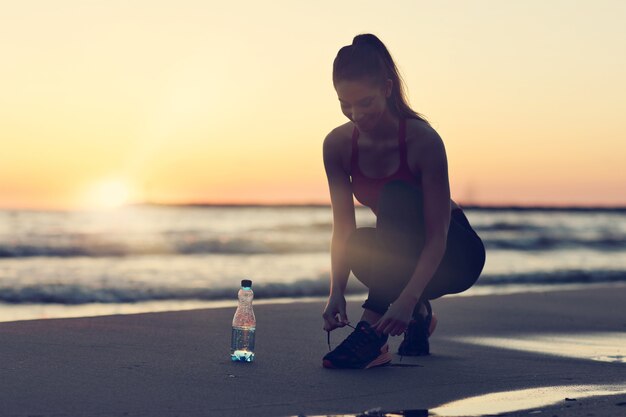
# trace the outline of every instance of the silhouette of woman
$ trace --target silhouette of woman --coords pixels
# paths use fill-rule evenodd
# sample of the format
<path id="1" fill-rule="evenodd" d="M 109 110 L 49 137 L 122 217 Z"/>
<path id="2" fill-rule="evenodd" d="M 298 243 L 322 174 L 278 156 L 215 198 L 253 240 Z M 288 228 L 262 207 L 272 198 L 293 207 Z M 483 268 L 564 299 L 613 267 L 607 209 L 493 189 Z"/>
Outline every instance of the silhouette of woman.
<path id="1" fill-rule="evenodd" d="M 330 295 L 323 313 L 324 329 L 329 332 L 349 324 L 344 293 L 351 270 L 369 290 L 362 317 L 355 329 L 343 342 L 323 358 L 323 366 L 329 368 L 367 368 L 388 364 L 391 359 L 387 342 L 388 336 L 405 335 L 398 352 L 402 355 L 429 355 L 428 338 L 436 324 L 429 301 L 444 295 L 465 291 L 477 281 L 485 262 L 485 251 L 482 241 L 472 228 L 463 211 L 450 197 L 446 152 L 441 138 L 424 118 L 408 106 L 398 70 L 387 48 L 374 34 L 361 34 L 354 38 L 352 44 L 341 48 L 333 62 L 333 82 L 343 113 L 350 121 L 331 130 L 323 142 L 323 159 L 329 186 L 333 216 Z M 353 196 L 376 214 L 376 228 L 356 228 Z"/>

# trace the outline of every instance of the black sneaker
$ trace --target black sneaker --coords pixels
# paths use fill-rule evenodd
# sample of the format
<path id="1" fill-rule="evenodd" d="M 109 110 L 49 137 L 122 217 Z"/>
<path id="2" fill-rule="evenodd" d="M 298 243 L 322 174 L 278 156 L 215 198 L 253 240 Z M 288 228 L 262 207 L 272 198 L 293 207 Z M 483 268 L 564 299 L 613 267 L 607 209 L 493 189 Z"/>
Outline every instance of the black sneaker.
<path id="1" fill-rule="evenodd" d="M 403 340 L 398 349 L 398 354 L 405 356 L 424 356 L 430 354 L 429 347 L 429 338 L 436 326 L 436 318 L 433 317 L 432 310 L 429 302 L 425 300 L 425 305 L 428 312 L 427 316 L 414 318 L 409 324 Z"/>
<path id="2" fill-rule="evenodd" d="M 391 356 L 387 342 L 388 335 L 379 336 L 366 321 L 361 321 L 357 325 L 352 333 L 338 346 L 332 351 L 325 355 L 323 359 L 323 367 L 329 368 L 367 369 L 372 367 L 385 365 L 391 362 Z"/>

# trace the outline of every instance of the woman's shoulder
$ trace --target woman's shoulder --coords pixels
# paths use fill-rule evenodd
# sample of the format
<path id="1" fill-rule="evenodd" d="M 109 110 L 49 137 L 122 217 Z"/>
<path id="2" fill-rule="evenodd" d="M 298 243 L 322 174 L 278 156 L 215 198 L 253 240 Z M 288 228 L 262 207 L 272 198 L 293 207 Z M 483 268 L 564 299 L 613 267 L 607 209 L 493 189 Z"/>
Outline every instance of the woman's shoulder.
<path id="1" fill-rule="evenodd" d="M 413 156 L 416 157 L 422 156 L 428 158 L 432 152 L 440 152 L 445 149 L 445 147 L 442 139 L 436 130 L 428 123 L 422 120 L 416 119 L 408 119 L 406 127 L 406 140 L 409 157 Z"/>
<path id="2" fill-rule="evenodd" d="M 441 141 L 441 138 L 437 132 L 428 122 L 419 119 L 415 119 L 407 119 L 406 132 L 407 142 L 415 142 L 424 145 L 435 142 Z"/>
<path id="3" fill-rule="evenodd" d="M 348 175 L 350 171 L 350 165 L 352 149 L 351 146 L 353 126 L 354 126 L 352 122 L 347 122 L 331 130 L 326 137 L 323 144 L 325 160 L 329 163 L 341 167 L 341 171 Z"/>
<path id="4" fill-rule="evenodd" d="M 350 152 L 353 128 L 353 122 L 348 122 L 336 127 L 329 132 L 326 137 L 324 141 L 324 147 L 325 149 L 343 154 L 347 152 Z"/>
<path id="5" fill-rule="evenodd" d="M 333 129 L 327 134 L 326 139 L 333 142 L 340 142 L 351 139 L 354 126 L 350 121 L 338 126 Z"/>
<path id="6" fill-rule="evenodd" d="M 421 172 L 423 169 L 423 164 L 428 161 L 439 160 L 446 158 L 445 147 L 443 141 L 435 129 L 428 123 L 422 120 L 416 119 L 407 119 L 406 139 L 407 145 L 407 161 L 411 170 L 415 172 Z"/>

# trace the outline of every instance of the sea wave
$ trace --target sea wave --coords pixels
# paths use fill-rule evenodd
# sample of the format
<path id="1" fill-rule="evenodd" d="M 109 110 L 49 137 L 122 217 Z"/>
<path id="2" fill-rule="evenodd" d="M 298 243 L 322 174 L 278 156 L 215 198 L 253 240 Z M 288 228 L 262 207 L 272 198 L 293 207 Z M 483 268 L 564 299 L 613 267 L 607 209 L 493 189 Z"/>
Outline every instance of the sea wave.
<path id="1" fill-rule="evenodd" d="M 163 241 L 156 239 L 152 242 L 127 242 L 121 241 L 103 242 L 44 244 L 33 243 L 27 244 L 0 244 L 0 258 L 53 257 L 119 257 L 126 256 L 159 255 L 232 254 L 285 254 L 327 252 L 330 244 L 325 240 L 303 240 L 299 242 L 274 240 L 265 241 L 256 239 L 230 238 L 195 239 L 187 239 Z"/>
<path id="2" fill-rule="evenodd" d="M 500 232 L 504 231 L 525 232 L 533 232 L 540 231 L 544 229 L 544 227 L 537 225 L 527 223 L 499 222 L 494 223 L 480 224 L 473 224 L 472 228 L 479 233 L 482 232 Z"/>
<path id="3" fill-rule="evenodd" d="M 613 251 L 620 250 L 626 250 L 626 238 L 608 236 L 600 238 L 583 238 L 570 236 L 566 237 L 556 237 L 543 235 L 521 236 L 515 239 L 507 238 L 496 238 L 484 237 L 482 239 L 486 249 L 510 250 L 519 251 L 544 251 L 581 248 L 595 250 L 609 250 Z"/>
<path id="4" fill-rule="evenodd" d="M 50 284 L 46 285 L 31 285 L 20 287 L 0 288 L 0 302 L 16 304 L 27 303 L 83 304 L 90 303 L 121 303 L 166 300 L 220 300 L 236 298 L 236 284 L 228 287 L 208 288 L 180 288 L 164 287 L 160 288 L 150 287 L 133 288 L 113 287 L 95 287 L 71 284 Z M 254 292 L 256 298 L 302 297 L 323 295 L 328 293 L 328 279 L 310 280 L 293 283 L 281 283 L 255 284 Z"/>
<path id="5" fill-rule="evenodd" d="M 236 296 L 236 282 L 228 286 L 208 288 L 192 288 L 163 286 L 159 287 L 100 286 L 73 284 L 56 284 L 13 286 L 0 287 L 0 302 L 16 304 L 33 303 L 45 304 L 50 303 L 73 305 L 91 303 L 121 303 L 166 300 L 229 300 Z M 594 271 L 570 270 L 527 274 L 483 275 L 477 282 L 476 286 L 504 286 L 513 284 L 532 285 L 557 285 L 626 282 L 626 270 L 598 270 Z M 323 276 L 310 279 L 304 279 L 289 283 L 266 282 L 256 281 L 254 285 L 255 297 L 259 299 L 268 298 L 326 296 L 328 292 L 328 278 Z M 347 288 L 346 294 L 364 293 L 365 288 L 351 279 Z"/>
<path id="6" fill-rule="evenodd" d="M 477 283 L 479 285 L 508 285 L 513 284 L 534 285 L 573 284 L 601 283 L 622 282 L 626 282 L 626 270 L 560 270 L 545 272 L 485 275 L 480 277 Z"/>
<path id="7" fill-rule="evenodd" d="M 217 254 L 247 255 L 258 254 L 284 254 L 323 253 L 329 251 L 329 242 L 325 238 L 309 239 L 264 240 L 239 238 L 211 238 L 207 239 L 185 239 L 165 241 L 155 240 L 151 242 L 130 242 L 119 241 L 105 242 L 42 244 L 37 243 L 11 244 L 0 244 L 0 258 L 55 257 L 120 257 L 150 255 L 184 255 Z M 626 251 L 626 239 L 619 237 L 608 237 L 596 239 L 574 238 L 561 238 L 542 235 L 521 237 L 515 239 L 482 237 L 483 242 L 487 250 L 523 251 L 548 251 L 579 248 L 602 251 Z"/>

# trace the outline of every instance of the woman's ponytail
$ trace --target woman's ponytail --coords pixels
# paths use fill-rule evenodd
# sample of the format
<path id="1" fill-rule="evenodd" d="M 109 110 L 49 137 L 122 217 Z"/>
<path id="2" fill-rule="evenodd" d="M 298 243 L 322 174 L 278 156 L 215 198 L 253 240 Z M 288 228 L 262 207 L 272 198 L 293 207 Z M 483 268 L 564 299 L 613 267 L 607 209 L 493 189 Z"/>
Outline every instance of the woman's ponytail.
<path id="1" fill-rule="evenodd" d="M 382 85 L 390 78 L 393 83 L 392 92 L 388 100 L 390 110 L 397 116 L 403 118 L 416 118 L 428 123 L 424 117 L 410 108 L 407 102 L 403 81 L 389 51 L 380 39 L 372 34 L 360 34 L 355 36 L 351 45 L 345 46 L 340 49 L 333 63 L 333 83 L 335 84 L 341 80 L 354 80 L 369 77 Z"/>

